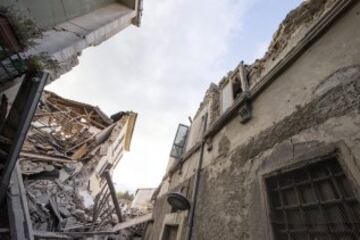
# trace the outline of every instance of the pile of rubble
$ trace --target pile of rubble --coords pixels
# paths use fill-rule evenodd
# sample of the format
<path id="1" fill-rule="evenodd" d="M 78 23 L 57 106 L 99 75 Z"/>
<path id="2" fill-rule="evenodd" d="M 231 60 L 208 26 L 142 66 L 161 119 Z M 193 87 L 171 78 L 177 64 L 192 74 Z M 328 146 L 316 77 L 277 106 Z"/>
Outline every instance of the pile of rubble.
<path id="1" fill-rule="evenodd" d="M 42 98 L 30 128 L 18 160 L 23 181 L 32 228 L 39 239 L 45 239 L 49 233 L 66 234 L 70 233 L 109 232 L 106 238 L 110 239 L 112 229 L 117 223 L 142 213 L 124 214 L 123 219 L 120 213 L 116 211 L 116 204 L 111 195 L 111 179 L 103 176 L 111 172 L 121 158 L 124 139 L 119 136 L 129 134 L 124 129 L 129 120 L 128 116 L 137 117 L 135 113 L 121 112 L 109 118 L 96 107 L 62 98 L 51 92 L 45 92 Z M 130 239 L 129 235 L 140 234 L 141 229 L 136 229 L 133 233 L 125 232 L 123 237 L 118 234 L 111 239 Z"/>

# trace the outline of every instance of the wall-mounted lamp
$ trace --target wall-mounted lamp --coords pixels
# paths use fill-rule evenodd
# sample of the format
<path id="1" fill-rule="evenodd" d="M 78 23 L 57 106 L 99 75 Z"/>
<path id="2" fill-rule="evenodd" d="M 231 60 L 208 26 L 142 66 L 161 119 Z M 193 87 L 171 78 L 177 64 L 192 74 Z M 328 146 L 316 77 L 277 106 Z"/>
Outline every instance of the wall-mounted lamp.
<path id="1" fill-rule="evenodd" d="M 190 209 L 191 205 L 190 202 L 182 193 L 178 192 L 171 192 L 167 194 L 167 200 L 170 205 L 176 210 L 178 210 L 182 211 Z"/>

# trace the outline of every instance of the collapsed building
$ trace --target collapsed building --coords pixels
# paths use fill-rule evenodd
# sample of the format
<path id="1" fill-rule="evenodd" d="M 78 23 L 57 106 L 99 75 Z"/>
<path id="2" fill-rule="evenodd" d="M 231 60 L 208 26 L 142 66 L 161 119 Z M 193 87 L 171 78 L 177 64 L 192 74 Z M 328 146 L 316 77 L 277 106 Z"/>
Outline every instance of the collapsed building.
<path id="1" fill-rule="evenodd" d="M 41 99 L 22 148 L 10 185 L 10 193 L 8 197 L 9 212 L 8 221 L 11 239 L 34 239 L 62 238 L 60 234 L 56 236 L 55 232 L 73 232 L 72 237 L 81 237 L 80 232 L 96 232 L 107 230 L 110 236 L 113 227 L 118 223 L 123 221 L 116 197 L 111 177 L 113 171 L 121 159 L 125 151 L 129 151 L 137 115 L 133 112 L 121 112 L 114 114 L 110 118 L 97 107 L 60 97 L 54 93 L 45 91 Z M 24 229 L 22 222 L 26 225 Z"/>
<path id="2" fill-rule="evenodd" d="M 349 0 L 308 0 L 289 13 L 276 32 L 265 56 L 251 64 L 241 63 L 217 84 L 211 84 L 190 126 L 180 125 L 177 132 L 165 176 L 154 196 L 155 202 L 152 218 L 148 222 L 144 240 L 215 239 L 237 240 L 242 239 L 262 240 L 305 239 L 360 239 L 360 71 L 360 2 Z"/>
<path id="3" fill-rule="evenodd" d="M 78 57 L 85 48 L 97 45 L 110 38 L 130 25 L 140 26 L 142 13 L 142 0 L 127 0 L 123 1 L 107 0 L 64 1 L 60 0 L 50 1 L 16 1 L 0 0 L 0 117 L 0 127 L 1 145 L 1 158 L 3 167 L 0 174 L 0 204 L 2 203 L 26 133 L 39 100 L 44 86 L 70 70 L 78 63 Z"/>

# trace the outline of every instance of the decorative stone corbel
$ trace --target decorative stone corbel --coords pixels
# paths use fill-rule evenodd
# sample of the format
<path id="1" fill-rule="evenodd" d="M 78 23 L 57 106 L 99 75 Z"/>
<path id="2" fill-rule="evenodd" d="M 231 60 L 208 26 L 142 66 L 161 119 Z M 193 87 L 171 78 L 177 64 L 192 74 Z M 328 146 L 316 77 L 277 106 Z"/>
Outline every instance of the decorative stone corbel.
<path id="1" fill-rule="evenodd" d="M 242 61 L 239 66 L 239 74 L 243 91 L 244 100 L 239 109 L 240 122 L 244 124 L 245 123 L 249 121 L 252 117 L 252 111 L 250 94 L 249 83 L 247 75 L 248 75 L 244 65 L 243 61 Z"/>

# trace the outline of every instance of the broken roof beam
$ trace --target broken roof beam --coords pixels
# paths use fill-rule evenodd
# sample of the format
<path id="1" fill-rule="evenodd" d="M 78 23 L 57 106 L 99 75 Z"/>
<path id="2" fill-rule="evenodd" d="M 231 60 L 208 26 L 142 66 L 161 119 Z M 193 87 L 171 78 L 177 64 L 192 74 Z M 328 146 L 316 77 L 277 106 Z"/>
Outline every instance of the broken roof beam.
<path id="1" fill-rule="evenodd" d="M 24 157 L 32 159 L 30 160 L 33 161 L 40 161 L 49 162 L 66 163 L 71 163 L 75 162 L 66 158 L 56 157 L 51 157 L 53 156 L 39 154 L 33 153 L 21 152 L 20 155 L 20 157 Z M 26 160 L 25 158 L 24 160 Z"/>
<path id="2" fill-rule="evenodd" d="M 114 122 L 102 111 L 99 107 L 84 103 L 73 100 L 63 98 L 52 92 L 46 91 L 45 90 L 45 94 L 47 94 L 47 101 L 54 101 L 61 105 L 64 105 L 72 108 L 73 109 L 80 109 L 87 108 L 96 113 L 100 118 L 102 123 L 101 124 L 105 126 L 107 126 Z"/>
<path id="3" fill-rule="evenodd" d="M 134 218 L 128 221 L 117 224 L 113 229 L 113 231 L 117 232 L 124 229 L 140 224 L 147 222 L 154 220 L 153 219 L 152 213 L 150 213 L 148 214 Z"/>
<path id="4" fill-rule="evenodd" d="M 38 231 L 34 231 L 35 240 L 36 239 L 70 239 L 87 237 L 100 236 L 104 236 L 116 234 L 116 232 L 110 231 L 87 232 L 50 232 Z"/>
<path id="5" fill-rule="evenodd" d="M 73 239 L 73 238 L 69 236 L 62 233 L 50 232 L 38 231 L 34 231 L 34 235 L 35 239 Z"/>

